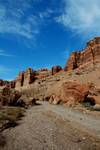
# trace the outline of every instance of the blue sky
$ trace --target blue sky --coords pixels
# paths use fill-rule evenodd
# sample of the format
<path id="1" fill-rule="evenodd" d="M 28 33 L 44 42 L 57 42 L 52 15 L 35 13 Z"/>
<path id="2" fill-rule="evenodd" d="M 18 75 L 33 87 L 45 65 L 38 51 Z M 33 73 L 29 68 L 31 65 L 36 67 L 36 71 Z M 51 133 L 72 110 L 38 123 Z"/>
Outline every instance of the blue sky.
<path id="1" fill-rule="evenodd" d="M 84 48 L 87 41 L 95 37 L 96 36 L 100 36 L 100 0 L 43 0 L 0 0 L 0 78 L 10 80 L 15 78 L 19 71 L 25 70 L 28 67 L 32 67 L 33 69 L 37 69 L 46 67 L 50 68 L 54 65 L 59 65 L 64 66 L 71 52 L 75 50 L 79 50 Z"/>

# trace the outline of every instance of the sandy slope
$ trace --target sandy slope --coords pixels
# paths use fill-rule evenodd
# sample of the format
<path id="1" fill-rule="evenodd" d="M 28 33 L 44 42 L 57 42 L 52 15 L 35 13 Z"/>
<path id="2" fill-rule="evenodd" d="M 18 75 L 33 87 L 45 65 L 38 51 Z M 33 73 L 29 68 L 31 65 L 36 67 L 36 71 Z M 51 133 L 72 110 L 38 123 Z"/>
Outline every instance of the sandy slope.
<path id="1" fill-rule="evenodd" d="M 25 117 L 20 121 L 20 125 L 14 128 L 5 130 L 3 134 L 6 138 L 6 142 L 5 146 L 0 149 L 4 150 L 99 150 L 100 148 L 100 116 L 99 116 L 95 118 L 92 116 L 80 113 L 76 111 L 69 108 L 65 108 L 62 106 L 57 106 L 51 105 L 45 102 L 42 102 L 42 105 L 35 106 L 26 111 Z"/>

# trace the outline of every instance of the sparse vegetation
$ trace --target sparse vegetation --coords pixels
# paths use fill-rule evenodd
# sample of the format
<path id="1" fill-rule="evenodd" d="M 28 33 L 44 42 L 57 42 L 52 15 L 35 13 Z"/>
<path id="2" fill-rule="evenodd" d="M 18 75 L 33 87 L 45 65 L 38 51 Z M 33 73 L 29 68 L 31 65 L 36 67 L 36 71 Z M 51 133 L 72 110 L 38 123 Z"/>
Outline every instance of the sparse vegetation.
<path id="1" fill-rule="evenodd" d="M 2 131 L 8 128 L 15 127 L 17 124 L 18 126 L 18 120 L 22 119 L 20 118 L 24 116 L 25 109 L 24 108 L 16 107 L 1 107 L 0 110 L 0 147 L 3 147 L 6 143 L 6 138 L 2 135 Z"/>
<path id="2" fill-rule="evenodd" d="M 93 104 L 92 106 L 90 102 L 84 102 L 81 104 L 89 110 L 93 110 Z"/>
<path id="3" fill-rule="evenodd" d="M 24 112 L 25 112 L 25 109 L 24 108 L 16 107 L 2 107 L 0 110 L 0 132 L 7 128 L 16 126 L 17 125 L 17 121 L 22 117 Z"/>

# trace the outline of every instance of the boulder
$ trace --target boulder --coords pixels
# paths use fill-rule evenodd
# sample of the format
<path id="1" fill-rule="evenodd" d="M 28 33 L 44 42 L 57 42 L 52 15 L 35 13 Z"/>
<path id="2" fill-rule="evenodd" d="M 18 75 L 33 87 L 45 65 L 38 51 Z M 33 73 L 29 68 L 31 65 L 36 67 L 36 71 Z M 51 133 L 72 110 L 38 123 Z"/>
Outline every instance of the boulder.
<path id="1" fill-rule="evenodd" d="M 95 104 L 100 104 L 100 95 L 96 96 L 92 96 L 95 102 Z"/>
<path id="2" fill-rule="evenodd" d="M 36 105 L 36 99 L 32 97 L 28 97 L 27 95 L 22 95 L 18 100 L 18 102 L 25 102 L 23 104 L 25 105 L 23 106 L 27 106 L 32 105 L 30 106 L 35 105 Z"/>
<path id="3" fill-rule="evenodd" d="M 93 110 L 98 111 L 100 111 L 100 104 L 96 104 L 93 106 Z"/>
<path id="4" fill-rule="evenodd" d="M 49 102 L 50 103 L 56 105 L 60 103 L 61 101 L 60 97 L 54 94 L 50 97 Z"/>

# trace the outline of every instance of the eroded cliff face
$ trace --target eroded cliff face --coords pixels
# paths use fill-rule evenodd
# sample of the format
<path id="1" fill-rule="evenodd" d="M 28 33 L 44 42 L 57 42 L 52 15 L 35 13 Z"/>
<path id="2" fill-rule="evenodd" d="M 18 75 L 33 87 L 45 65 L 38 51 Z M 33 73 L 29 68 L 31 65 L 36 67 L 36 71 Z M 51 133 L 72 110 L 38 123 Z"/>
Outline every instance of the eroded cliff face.
<path id="1" fill-rule="evenodd" d="M 23 86 L 24 78 L 24 72 L 20 72 L 17 78 L 16 79 L 16 85 L 14 85 L 18 88 L 22 86 Z"/>
<path id="2" fill-rule="evenodd" d="M 17 89 L 23 86 L 26 86 L 34 82 L 35 78 L 35 72 L 32 70 L 34 69 L 28 68 L 26 71 L 19 73 L 18 77 L 16 78 L 16 82 L 15 86 Z"/>
<path id="3" fill-rule="evenodd" d="M 100 37 L 97 37 L 95 38 L 87 43 L 87 44 L 86 48 L 82 51 L 77 52 L 77 51 L 72 53 L 64 69 L 66 71 L 73 70 L 81 66 L 82 65 L 86 64 L 84 63 L 92 62 L 94 65 L 96 61 L 99 60 L 100 56 Z"/>
<path id="4" fill-rule="evenodd" d="M 29 87 L 32 83 L 34 83 L 35 80 L 41 80 L 49 77 L 56 74 L 57 73 L 63 69 L 59 66 L 55 66 L 50 70 L 46 69 L 46 68 L 35 71 L 31 68 L 28 68 L 26 71 L 19 73 L 18 78 L 17 76 L 16 81 L 15 88 L 18 89 L 21 87 L 25 87 L 25 88 Z"/>

